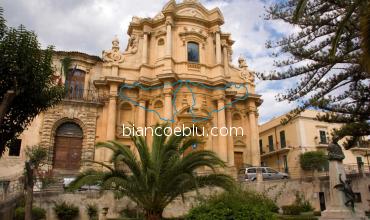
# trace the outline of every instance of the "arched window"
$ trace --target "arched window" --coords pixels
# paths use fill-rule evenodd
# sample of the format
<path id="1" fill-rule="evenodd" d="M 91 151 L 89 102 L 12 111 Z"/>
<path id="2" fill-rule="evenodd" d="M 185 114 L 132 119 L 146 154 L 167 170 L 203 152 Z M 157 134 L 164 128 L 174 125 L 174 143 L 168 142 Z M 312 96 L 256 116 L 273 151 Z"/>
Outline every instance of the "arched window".
<path id="1" fill-rule="evenodd" d="M 80 126 L 75 123 L 71 122 L 66 122 L 59 126 L 56 131 L 56 136 L 67 136 L 78 137 L 82 137 L 83 135 L 82 128 L 81 130 Z"/>
<path id="2" fill-rule="evenodd" d="M 194 42 L 188 42 L 187 45 L 188 58 L 188 62 L 199 63 L 199 44 Z"/>

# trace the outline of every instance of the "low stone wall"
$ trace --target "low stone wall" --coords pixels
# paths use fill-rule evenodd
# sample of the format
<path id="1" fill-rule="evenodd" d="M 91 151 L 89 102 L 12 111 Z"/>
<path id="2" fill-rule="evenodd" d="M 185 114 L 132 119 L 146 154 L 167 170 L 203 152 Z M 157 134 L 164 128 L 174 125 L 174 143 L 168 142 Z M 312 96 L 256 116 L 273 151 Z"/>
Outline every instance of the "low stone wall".
<path id="1" fill-rule="evenodd" d="M 326 178 L 309 181 L 297 180 L 287 180 L 265 181 L 259 183 L 255 182 L 250 183 L 246 182 L 241 183 L 241 188 L 249 190 L 254 190 L 265 194 L 275 201 L 279 207 L 292 204 L 294 202 L 296 193 L 299 193 L 313 205 L 316 210 L 320 210 L 319 192 L 324 192 L 327 208 L 330 200 L 329 185 L 329 180 Z M 121 210 L 128 208 L 134 208 L 135 204 L 127 198 L 115 199 L 113 193 L 109 192 L 101 193 L 94 191 L 84 191 L 84 192 L 56 194 L 48 193 L 39 193 L 35 195 L 35 205 L 46 209 L 47 213 L 47 220 L 57 220 L 53 210 L 54 202 L 61 201 L 65 201 L 78 206 L 80 210 L 80 220 L 88 220 L 86 209 L 86 204 L 96 204 L 101 211 L 105 206 L 109 208 L 107 218 L 117 218 Z M 197 204 L 198 196 L 195 192 L 186 194 L 186 200 L 183 202 L 181 198 L 177 199 L 166 208 L 164 214 L 165 217 L 177 217 L 185 215 L 191 208 Z M 370 177 L 353 177 L 353 191 L 361 193 L 362 203 L 356 203 L 356 207 L 364 211 L 369 210 L 370 193 L 368 188 L 370 183 Z M 203 189 L 200 194 L 203 196 L 220 193 L 220 190 L 214 189 Z"/>
<path id="2" fill-rule="evenodd" d="M 80 213 L 79 220 L 89 220 L 86 212 L 86 205 L 91 204 L 96 204 L 101 212 L 102 208 L 109 207 L 108 211 L 107 218 L 118 218 L 121 210 L 129 208 L 133 209 L 136 205 L 130 200 L 126 197 L 119 199 L 115 199 L 112 192 L 108 192 L 100 193 L 96 191 L 81 191 L 83 192 L 69 193 L 39 193 L 35 194 L 34 199 L 34 205 L 45 209 L 47 213 L 47 220 L 57 220 L 55 213 L 53 209 L 55 202 L 64 201 L 75 205 L 79 207 Z M 180 198 L 175 199 L 164 211 L 164 217 L 170 218 L 184 216 L 192 207 L 196 205 L 199 197 L 194 191 L 190 193 L 186 194 L 186 200 L 184 201 Z M 205 189 L 200 192 L 201 196 L 215 194 L 220 192 L 222 190 L 214 189 Z M 100 213 L 100 218 L 103 215 Z"/>
<path id="3" fill-rule="evenodd" d="M 320 211 L 320 205 L 319 192 L 323 192 L 325 197 L 325 204 L 327 208 L 330 200 L 329 179 L 327 178 L 322 178 L 309 181 L 299 180 L 286 180 L 264 181 L 260 183 L 255 182 L 243 183 L 241 188 L 245 189 L 254 190 L 264 194 L 275 201 L 279 207 L 292 204 L 294 202 L 296 193 L 299 193 L 304 196 L 304 198 L 308 200 L 315 209 L 315 210 Z M 355 207 L 363 211 L 370 211 L 370 177 L 352 176 L 352 188 L 355 193 L 360 193 L 362 202 L 355 203 Z"/>

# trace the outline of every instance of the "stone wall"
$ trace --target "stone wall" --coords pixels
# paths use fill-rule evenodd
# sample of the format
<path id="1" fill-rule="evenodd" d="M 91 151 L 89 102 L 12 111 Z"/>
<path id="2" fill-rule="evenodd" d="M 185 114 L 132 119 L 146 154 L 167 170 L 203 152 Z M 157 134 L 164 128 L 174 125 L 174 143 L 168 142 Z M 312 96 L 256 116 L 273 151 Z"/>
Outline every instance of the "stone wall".
<path id="1" fill-rule="evenodd" d="M 95 143 L 96 123 L 98 115 L 98 105 L 95 103 L 90 103 L 74 101 L 63 101 L 63 103 L 45 112 L 42 126 L 41 131 L 41 141 L 40 145 L 49 148 L 49 155 L 48 159 L 49 165 L 52 165 L 53 156 L 54 152 L 54 142 L 56 129 L 62 124 L 66 122 L 75 122 L 82 128 L 83 132 L 83 138 L 81 160 L 94 160 Z M 86 163 L 82 163 L 81 169 L 85 168 L 90 164 Z"/>
<path id="2" fill-rule="evenodd" d="M 295 200 L 296 193 L 300 193 L 307 200 L 308 200 L 315 209 L 315 210 L 320 211 L 320 207 L 319 192 L 323 192 L 325 197 L 325 203 L 327 208 L 330 200 L 329 183 L 329 178 L 323 178 L 311 181 L 297 180 L 284 180 L 266 181 L 259 183 L 254 182 L 250 183 L 246 183 L 242 184 L 242 188 L 245 189 L 255 190 L 265 194 L 276 202 L 279 207 L 292 204 Z M 362 202 L 360 203 L 355 203 L 355 207 L 363 211 L 370 211 L 370 177 L 366 177 L 354 176 L 352 179 L 352 185 L 354 193 L 360 193 Z"/>
<path id="3" fill-rule="evenodd" d="M 298 192 L 313 205 L 316 210 L 320 210 L 319 198 L 318 193 L 324 191 L 327 208 L 330 199 L 329 188 L 329 183 L 328 179 L 318 179 L 313 181 L 289 180 L 266 181 L 259 183 L 254 182 L 250 183 L 242 183 L 241 188 L 249 190 L 255 190 L 265 194 L 272 199 L 275 200 L 279 207 L 292 204 L 295 199 L 295 194 Z M 83 191 L 85 192 L 55 194 L 47 193 L 35 195 L 35 205 L 43 208 L 47 210 L 47 220 L 56 220 L 55 214 L 53 210 L 54 202 L 61 201 L 65 201 L 78 206 L 80 210 L 80 215 L 78 219 L 83 220 L 88 220 L 86 209 L 86 204 L 97 204 L 100 210 L 105 207 L 109 208 L 107 218 L 116 218 L 121 210 L 135 207 L 135 204 L 127 198 L 115 199 L 111 192 L 100 193 L 95 191 Z M 191 208 L 197 204 L 198 196 L 195 192 L 187 193 L 185 202 L 179 197 L 165 209 L 164 217 L 177 217 L 185 215 Z M 353 191 L 361 193 L 362 202 L 355 204 L 357 209 L 364 211 L 369 211 L 370 194 L 368 189 L 370 182 L 370 177 L 353 177 Z M 218 193 L 222 190 L 212 189 L 205 189 L 201 191 L 201 197 Z"/>

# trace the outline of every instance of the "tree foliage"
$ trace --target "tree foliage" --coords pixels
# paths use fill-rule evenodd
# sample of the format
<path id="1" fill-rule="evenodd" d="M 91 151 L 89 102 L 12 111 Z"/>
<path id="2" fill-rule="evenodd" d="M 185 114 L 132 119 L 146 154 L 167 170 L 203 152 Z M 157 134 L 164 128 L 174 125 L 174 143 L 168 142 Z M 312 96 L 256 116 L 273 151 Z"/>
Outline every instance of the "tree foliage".
<path id="1" fill-rule="evenodd" d="M 261 75 L 264 80 L 275 80 L 292 79 L 298 81 L 297 86 L 288 90 L 276 98 L 280 101 L 299 101 L 300 105 L 288 116 L 289 120 L 305 109 L 311 107 L 323 109 L 327 114 L 318 117 L 318 119 L 330 122 L 346 123 L 342 129 L 337 131 L 334 135 L 336 141 L 346 136 L 351 137 L 345 146 L 349 148 L 362 136 L 370 134 L 369 122 L 370 118 L 369 102 L 370 104 L 369 46 L 370 2 L 365 0 L 285 0 L 274 3 L 267 11 L 267 19 L 274 20 L 280 20 L 298 27 L 299 31 L 274 42 L 268 42 L 267 46 L 275 50 L 272 56 L 279 57 L 275 62 L 276 70 L 268 75 Z"/>
<path id="2" fill-rule="evenodd" d="M 11 28 L 6 26 L 5 21 L 0 11 L 0 106 L 0 155 L 4 152 L 5 146 L 15 139 L 38 114 L 61 100 L 63 93 L 63 87 L 53 85 L 53 76 L 54 70 L 52 66 L 52 58 L 53 48 L 50 46 L 44 50 L 40 46 L 35 33 L 27 30 L 22 25 L 17 28 Z M 12 98 L 8 99 L 10 93 Z"/>
<path id="3" fill-rule="evenodd" d="M 328 164 L 328 160 L 327 157 L 323 151 L 311 151 L 303 153 L 300 156 L 300 165 L 303 170 L 305 170 L 310 171 L 323 169 Z"/>
<path id="4" fill-rule="evenodd" d="M 95 184 L 100 185 L 103 190 L 113 190 L 117 196 L 127 196 L 133 200 L 138 206 L 145 210 L 146 219 L 154 220 L 161 219 L 162 213 L 165 207 L 178 196 L 184 197 L 185 193 L 207 186 L 216 186 L 229 190 L 234 187 L 234 181 L 230 176 L 213 172 L 202 175 L 197 174 L 197 170 L 207 167 L 214 171 L 216 167 L 225 166 L 224 162 L 216 156 L 214 152 L 203 150 L 196 150 L 184 155 L 187 149 L 191 148 L 195 144 L 201 143 L 198 139 L 174 135 L 167 137 L 165 134 L 165 125 L 159 125 L 155 128 L 158 134 L 154 136 L 151 149 L 147 144 L 142 136 L 132 136 L 131 138 L 134 144 L 134 149 L 115 141 L 110 141 L 97 144 L 97 147 L 103 147 L 112 150 L 113 154 L 110 162 L 115 165 L 113 168 L 101 162 L 91 161 L 93 163 L 103 166 L 107 171 L 89 170 L 80 174 L 70 185 L 70 189 L 75 190 L 84 185 L 88 185 Z M 132 152 L 137 151 L 138 157 Z"/>

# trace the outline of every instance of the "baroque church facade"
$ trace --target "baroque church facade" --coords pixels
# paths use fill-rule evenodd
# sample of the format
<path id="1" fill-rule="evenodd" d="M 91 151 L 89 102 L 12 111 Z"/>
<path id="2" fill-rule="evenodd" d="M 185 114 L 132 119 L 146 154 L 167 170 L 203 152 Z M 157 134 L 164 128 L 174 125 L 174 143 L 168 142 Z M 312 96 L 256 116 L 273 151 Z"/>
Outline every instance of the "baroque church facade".
<path id="1" fill-rule="evenodd" d="M 52 169 L 77 172 L 90 166 L 84 159 L 109 162 L 110 152 L 105 149 L 96 149 L 95 144 L 100 141 L 116 140 L 132 147 L 131 139 L 123 134 L 122 127 L 130 122 L 139 127 L 149 127 L 168 119 L 170 126 L 193 125 L 204 128 L 209 134 L 211 127 L 243 127 L 243 135 L 205 136 L 201 145 L 195 147 L 213 151 L 231 167 L 240 168 L 243 164 L 260 165 L 260 150 L 258 144 L 258 115 L 257 108 L 262 102 L 259 95 L 255 94 L 254 73 L 249 70 L 244 59 L 239 58 L 237 67 L 232 64 L 232 46 L 234 42 L 229 33 L 222 32 L 221 27 L 224 23 L 223 15 L 218 8 L 208 10 L 196 0 L 185 0 L 181 3 L 171 0 L 165 5 L 160 13 L 153 18 L 143 18 L 133 17 L 128 29 L 129 41 L 124 49 L 116 36 L 112 41 L 112 47 L 102 52 L 102 57 L 93 56 L 78 52 L 56 52 L 54 59 L 56 81 L 64 83 L 66 87 L 66 96 L 60 104 L 37 116 L 27 130 L 20 136 L 22 153 L 26 146 L 39 144 L 49 150 L 48 162 Z M 60 61 L 66 57 L 71 59 L 71 71 L 67 74 L 61 74 L 62 65 Z M 140 85 L 128 88 L 121 85 Z M 147 135 L 146 140 L 150 143 L 152 137 Z M 231 84 L 244 86 L 226 86 Z"/>

